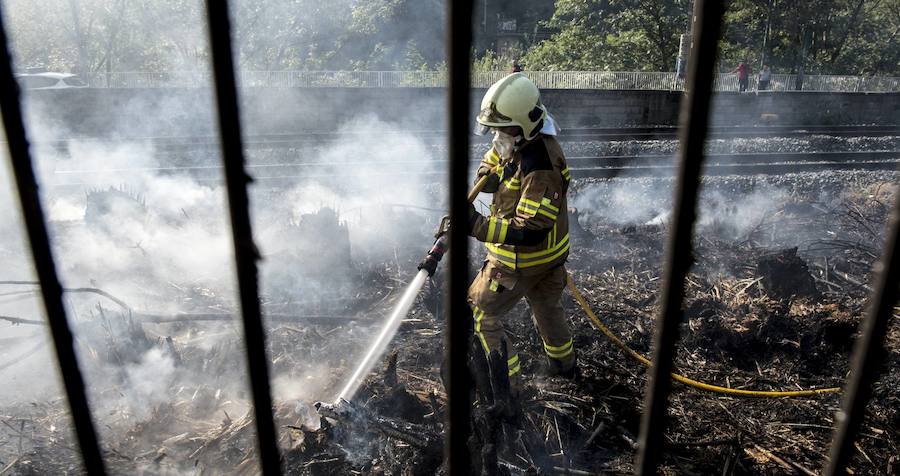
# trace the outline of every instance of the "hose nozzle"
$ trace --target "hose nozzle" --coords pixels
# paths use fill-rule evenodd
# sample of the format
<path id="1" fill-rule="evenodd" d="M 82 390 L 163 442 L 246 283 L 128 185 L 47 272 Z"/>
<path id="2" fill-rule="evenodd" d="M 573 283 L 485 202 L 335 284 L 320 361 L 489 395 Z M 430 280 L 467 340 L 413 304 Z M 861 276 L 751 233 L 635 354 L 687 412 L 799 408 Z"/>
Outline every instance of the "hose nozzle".
<path id="1" fill-rule="evenodd" d="M 432 247 L 416 268 L 420 270 L 427 270 L 429 277 L 432 277 L 436 271 L 438 264 L 447 250 L 447 243 L 446 234 L 441 234 L 436 239 Z"/>

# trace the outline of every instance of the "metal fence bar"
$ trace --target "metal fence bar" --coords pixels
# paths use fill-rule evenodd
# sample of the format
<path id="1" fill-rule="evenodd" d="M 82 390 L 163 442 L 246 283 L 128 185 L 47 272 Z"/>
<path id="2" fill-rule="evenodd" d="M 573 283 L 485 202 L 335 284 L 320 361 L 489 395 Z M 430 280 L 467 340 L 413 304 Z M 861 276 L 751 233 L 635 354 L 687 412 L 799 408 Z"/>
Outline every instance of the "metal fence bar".
<path id="1" fill-rule="evenodd" d="M 454 225 L 449 229 L 449 289 L 447 305 L 445 341 L 445 362 L 449 362 L 448 403 L 447 461 L 450 475 L 469 475 L 470 460 L 468 444 L 470 425 L 470 398 L 471 378 L 468 367 L 468 343 L 470 335 L 467 316 L 472 314 L 467 302 L 468 274 L 468 228 L 462 225 L 468 222 L 468 196 L 469 174 L 468 167 L 469 145 L 471 130 L 469 125 L 471 68 L 470 49 L 472 38 L 472 0 L 448 0 L 447 40 L 449 73 L 448 78 L 448 155 L 450 160 L 449 181 L 450 220 Z"/>
<path id="2" fill-rule="evenodd" d="M 710 101 L 713 85 L 717 46 L 724 7 L 719 0 L 696 0 L 694 5 L 692 51 L 687 80 L 688 92 L 681 104 L 679 163 L 674 194 L 671 230 L 666 250 L 666 261 L 660 299 L 661 305 L 656 318 L 652 362 L 646 387 L 636 468 L 636 475 L 655 475 L 662 452 L 666 427 L 668 399 L 671 388 L 671 375 L 682 314 L 685 278 L 692 262 L 692 232 L 696 214 L 697 195 L 702 167 Z"/>
<path id="3" fill-rule="evenodd" d="M 36 272 L 40 285 L 43 302 L 71 415 L 82 456 L 84 467 L 88 474 L 105 475 L 105 468 L 86 393 L 85 385 L 78 363 L 73 335 L 69 326 L 63 300 L 63 291 L 57 274 L 31 157 L 23 119 L 18 86 L 14 76 L 2 12 L 0 10 L 0 107 L 13 171 Z"/>
<path id="4" fill-rule="evenodd" d="M 854 443 L 860 426 L 864 418 L 866 406 L 872 395 L 872 385 L 876 380 L 887 358 L 886 350 L 884 344 L 889 322 L 898 300 L 898 285 L 900 285 L 900 254 L 897 250 L 900 231 L 900 197 L 895 195 L 894 209 L 888 225 L 888 236 L 880 265 L 881 269 L 869 303 L 869 308 L 862 326 L 862 331 L 855 344 L 852 360 L 852 368 L 845 390 L 845 394 L 841 409 L 836 416 L 837 426 L 825 475 L 830 476 L 846 474 L 845 469 L 856 450 Z"/>
<path id="5" fill-rule="evenodd" d="M 232 53 L 228 0 L 206 0 L 207 12 L 223 159 L 233 237 L 237 278 L 250 380 L 252 391 L 261 470 L 266 475 L 281 474 L 280 462 L 273 416 L 268 364 L 258 291 L 257 249 L 253 241 L 247 187 L 250 179 L 244 168 L 244 162 L 239 110 Z"/>

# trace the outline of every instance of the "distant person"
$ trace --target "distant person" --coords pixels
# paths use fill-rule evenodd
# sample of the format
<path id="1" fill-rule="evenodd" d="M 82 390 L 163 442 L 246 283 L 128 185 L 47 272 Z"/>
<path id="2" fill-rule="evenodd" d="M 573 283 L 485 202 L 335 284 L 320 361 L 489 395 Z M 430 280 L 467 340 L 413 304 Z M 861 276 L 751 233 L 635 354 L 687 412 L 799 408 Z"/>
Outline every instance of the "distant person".
<path id="1" fill-rule="evenodd" d="M 758 83 L 758 90 L 763 91 L 768 90 L 770 84 L 771 76 L 771 70 L 768 65 L 764 65 L 762 70 L 759 74 Z"/>
<path id="2" fill-rule="evenodd" d="M 512 73 L 522 72 L 523 70 L 522 66 L 518 63 L 514 63 L 512 69 Z"/>
<path id="3" fill-rule="evenodd" d="M 739 91 L 743 92 L 747 90 L 749 83 L 749 77 L 751 73 L 751 67 L 745 62 L 747 61 L 742 61 L 735 69 L 730 72 L 730 74 L 737 74 L 739 82 Z"/>

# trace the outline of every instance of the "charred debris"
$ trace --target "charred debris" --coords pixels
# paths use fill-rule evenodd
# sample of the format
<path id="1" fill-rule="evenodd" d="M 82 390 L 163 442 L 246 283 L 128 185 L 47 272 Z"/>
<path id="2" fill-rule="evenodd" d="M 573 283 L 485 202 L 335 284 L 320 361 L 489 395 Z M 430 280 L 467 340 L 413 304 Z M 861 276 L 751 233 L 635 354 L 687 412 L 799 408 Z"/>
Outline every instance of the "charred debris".
<path id="1" fill-rule="evenodd" d="M 785 192 L 752 223 L 736 231 L 728 218 L 739 213 L 741 188 L 758 186 L 723 177 L 704 186 L 738 203 L 706 210 L 695 238 L 696 265 L 690 275 L 676 369 L 687 376 L 726 387 L 769 390 L 840 386 L 847 375 L 849 352 L 865 306 L 871 269 L 876 258 L 896 176 L 858 174 L 842 180 L 810 173 L 779 185 Z M 273 292 L 265 301 L 280 440 L 287 474 L 441 474 L 446 400 L 441 382 L 443 317 L 440 272 L 422 293 L 385 358 L 350 402 L 333 402 L 335 392 L 354 365 L 353 356 L 401 290 L 403 269 L 413 269 L 434 218 L 422 215 L 405 229 L 422 231 L 423 239 L 397 243 L 391 256 L 368 260 L 351 247 L 352 228 L 334 210 L 324 209 L 286 224 L 280 233 L 299 244 L 297 253 L 271 257 L 273 277 L 301 268 L 306 274 L 287 285 L 315 291 L 303 301 Z M 117 473 L 184 474 L 253 474 L 256 470 L 252 414 L 241 378 L 242 344 L 232 328 L 236 312 L 231 300 L 201 286 L 171 283 L 179 288 L 178 312 L 154 312 L 94 288 L 83 288 L 77 299 L 92 303 L 92 312 L 79 318 L 79 344 L 88 376 L 107 375 L 92 391 L 108 466 Z M 520 337 L 525 387 L 518 399 L 511 396 L 501 353 L 470 352 L 475 379 L 472 448 L 475 474 L 614 474 L 631 472 L 646 371 L 599 334 L 572 300 L 564 299 L 575 333 L 581 371 L 575 381 L 536 375 L 542 357 L 527 307 L 520 305 L 508 316 L 509 330 Z M 840 398 L 837 394 L 791 399 L 737 399 L 676 385 L 663 470 L 667 474 L 816 474 L 823 464 Z M 622 224 L 584 208 L 575 213 L 570 273 L 596 313 L 634 350 L 649 355 L 666 222 L 660 203 L 645 207 Z M 61 474 L 79 471 L 79 461 L 62 399 L 23 401 L 0 411 L 0 474 Z M 855 474 L 896 474 L 900 469 L 900 331 L 895 320 L 889 336 L 889 360 L 865 421 L 852 467 Z M 3 357 L 0 370 L 20 365 L 43 349 L 40 333 L 5 339 L 23 352 Z M 135 395 L 147 357 L 165 363 L 167 379 L 148 395 Z M 143 211 L 147 204 L 126 190 L 113 190 L 90 198 L 98 214 L 115 202 Z M 583 181 L 572 192 L 576 197 L 605 192 L 612 181 Z M 315 236 L 324 226 L 336 237 L 327 251 L 317 252 Z M 40 327 L 34 316 L 2 316 L 8 325 Z M 3 292 L 35 292 L 32 285 L 2 284 Z M 87 226 L 110 226 L 91 215 Z M 399 213 L 387 219 L 410 220 L 410 213 Z M 330 283 L 337 273 L 351 278 Z"/>

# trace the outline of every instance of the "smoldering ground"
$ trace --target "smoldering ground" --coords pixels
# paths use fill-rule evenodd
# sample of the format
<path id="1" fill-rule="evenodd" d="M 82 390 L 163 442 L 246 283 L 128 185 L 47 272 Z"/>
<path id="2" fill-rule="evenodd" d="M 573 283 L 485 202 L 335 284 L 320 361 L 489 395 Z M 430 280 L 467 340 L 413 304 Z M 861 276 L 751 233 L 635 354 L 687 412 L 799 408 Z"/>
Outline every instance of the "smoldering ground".
<path id="1" fill-rule="evenodd" d="M 195 422 L 196 429 L 213 428 L 222 415 L 241 416 L 249 407 L 242 345 L 234 296 L 232 251 L 224 188 L 216 180 L 203 180 L 168 169 L 165 154 L 140 141 L 102 142 L 87 139 L 70 141 L 67 150 L 38 146 L 33 150 L 59 274 L 65 288 L 100 288 L 128 304 L 129 310 L 97 295 L 65 295 L 91 402 L 104 444 L 116 442 L 139 426 L 146 428 L 128 444 L 137 452 L 154 448 L 173 434 L 164 424 L 167 408 Z M 392 126 L 372 116 L 343 126 L 354 131 L 353 140 L 317 151 L 315 180 L 298 176 L 294 185 L 272 188 L 259 184 L 252 187 L 254 233 L 261 253 L 261 292 L 272 332 L 273 390 L 276 402 L 296 402 L 288 417 L 313 425 L 311 402 L 331 399 L 379 323 L 391 294 L 361 295 L 360 288 L 374 277 L 365 264 L 391 262 L 392 280 L 402 284 L 430 242 L 429 235 L 436 223 L 435 214 L 403 205 L 442 207 L 428 186 L 397 186 L 390 175 L 376 173 L 383 164 L 399 155 L 416 159 L 406 170 L 433 168 L 433 150 L 412 136 L 395 135 L 391 148 L 380 147 L 379 136 Z M 8 408 L 61 395 L 49 345 L 0 372 L 7 384 L 0 392 L 0 401 Z M 4 279 L 33 281 L 16 200 L 4 186 L 1 250 L 7 263 Z M 19 286 L 9 291 L 27 293 L 28 300 L 0 301 L 0 314 L 43 321 L 35 286 Z M 358 320 L 354 325 L 317 331 L 289 325 L 291 317 L 309 315 Z M 44 137 L 67 137 L 53 122 L 32 110 L 27 125 L 37 144 Z M 210 323 L 142 323 L 140 315 L 175 316 L 213 313 L 224 318 Z M 11 326 L 4 322 L 3 337 L 17 337 L 46 332 L 44 326 Z M 4 346 L 3 358 L 27 351 L 36 338 Z M 141 101 L 129 106 L 151 119 L 156 112 Z M 220 160 L 213 152 L 206 163 L 214 167 Z M 190 425 L 175 425 L 186 432 Z"/>

